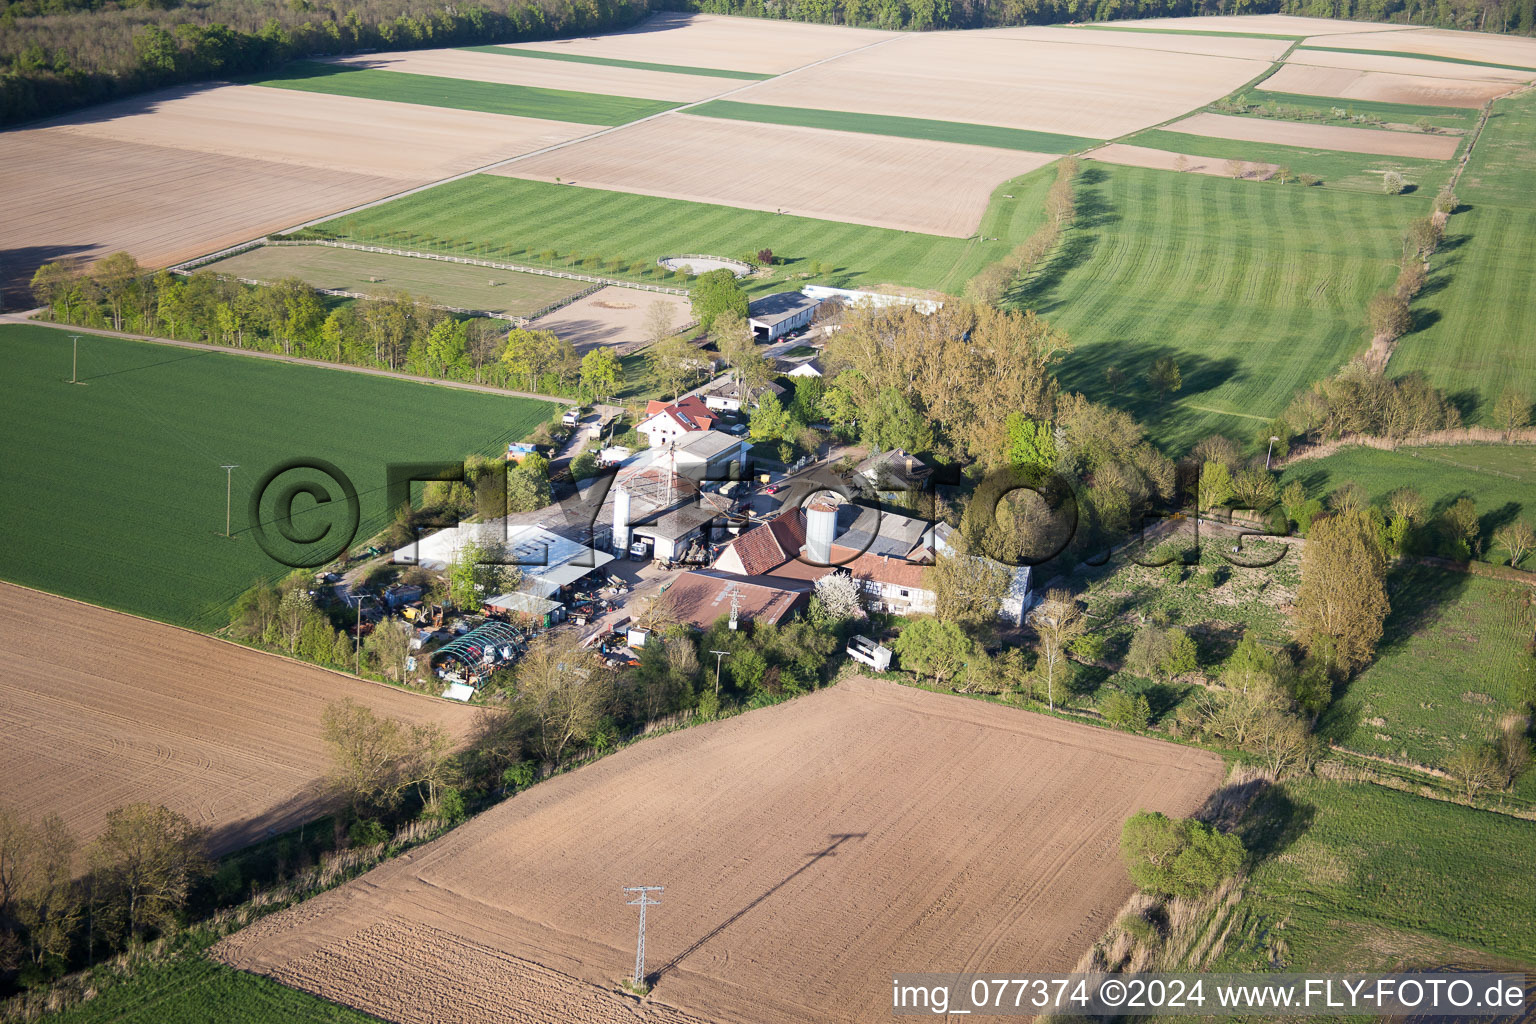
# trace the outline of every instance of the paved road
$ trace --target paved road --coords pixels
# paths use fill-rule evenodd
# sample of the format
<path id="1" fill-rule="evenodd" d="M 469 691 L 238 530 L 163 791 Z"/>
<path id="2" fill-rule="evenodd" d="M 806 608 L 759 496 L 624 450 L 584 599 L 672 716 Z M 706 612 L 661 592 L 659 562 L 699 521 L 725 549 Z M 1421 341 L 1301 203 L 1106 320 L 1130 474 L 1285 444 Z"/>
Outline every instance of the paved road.
<path id="1" fill-rule="evenodd" d="M 377 368 L 357 366 L 205 343 L 167 339 L 154 336 L 98 329 L 88 329 L 29 318 L 42 313 L 41 308 L 30 311 L 0 314 L 0 323 L 27 324 L 83 335 L 95 335 L 151 342 L 164 345 L 243 356 L 440 386 L 455 389 L 538 400 L 568 406 L 573 403 L 569 398 L 505 389 L 487 385 L 425 377 Z"/>

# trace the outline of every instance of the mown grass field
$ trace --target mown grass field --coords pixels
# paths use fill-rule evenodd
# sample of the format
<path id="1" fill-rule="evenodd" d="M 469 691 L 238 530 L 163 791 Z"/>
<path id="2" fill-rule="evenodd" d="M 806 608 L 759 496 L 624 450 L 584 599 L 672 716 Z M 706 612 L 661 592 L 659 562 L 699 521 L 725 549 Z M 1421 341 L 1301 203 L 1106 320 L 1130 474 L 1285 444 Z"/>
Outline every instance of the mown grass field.
<path id="1" fill-rule="evenodd" d="M 1536 344 L 1532 344 L 1532 325 L 1536 320 L 1536 150 L 1536 91 L 1512 100 L 1498 101 L 1456 189 L 1462 204 L 1447 223 L 1445 240 L 1433 260 L 1426 290 L 1414 304 L 1414 330 L 1400 340 L 1388 368 L 1394 374 L 1423 371 L 1435 385 L 1454 395 L 1468 421 L 1492 424 L 1491 411 L 1502 389 L 1511 386 L 1536 399 Z"/>
<path id="2" fill-rule="evenodd" d="M 1448 179 L 1453 170 L 1454 160 L 1446 161 L 1352 153 L 1292 146 L 1212 138 L 1160 129 L 1152 129 L 1122 140 L 1128 143 L 1166 151 L 1217 159 L 1269 163 L 1290 168 L 1294 174 L 1311 174 L 1321 179 L 1320 189 L 1365 192 L 1381 194 L 1383 175 L 1388 170 L 1399 172 L 1408 183 L 1416 186 L 1413 192 L 1395 199 L 1418 208 L 1416 215 L 1428 213 L 1427 203 Z M 1265 183 L 1277 188 L 1298 188 L 1302 186 Z"/>
<path id="3" fill-rule="evenodd" d="M 732 257 L 770 247 L 782 263 L 769 275 L 746 280 L 752 292 L 771 292 L 812 282 L 859 288 L 888 284 L 961 291 L 966 281 L 990 262 L 997 261 L 1044 220 L 1043 198 L 1056 172 L 1051 165 L 999 186 L 981 223 L 979 236 L 999 238 L 997 242 L 953 238 L 491 175 L 473 176 L 327 222 L 321 228 L 351 240 L 392 246 L 405 242 L 429 249 L 476 253 L 540 264 L 543 251 L 642 261 L 650 268 L 660 256 L 691 253 Z M 613 275 L 647 282 L 654 277 L 620 272 Z M 827 273 L 810 274 L 815 262 L 833 268 Z"/>
<path id="4" fill-rule="evenodd" d="M 212 272 L 268 282 L 295 276 L 316 288 L 349 291 L 370 295 L 401 291 L 437 304 L 481 311 L 528 315 L 591 286 L 585 282 L 425 259 L 327 247 L 327 246 L 261 246 L 208 266 Z"/>
<path id="5" fill-rule="evenodd" d="M 671 102 L 429 76 L 299 60 L 276 74 L 255 80 L 251 84 L 270 87 L 596 125 L 619 125 L 666 110 L 678 105 Z"/>
<path id="6" fill-rule="evenodd" d="M 1536 519 L 1536 446 L 1469 445 L 1438 448 L 1409 448 L 1387 451 L 1361 447 L 1347 448 L 1324 458 L 1296 462 L 1283 470 L 1282 485 L 1296 479 L 1306 486 L 1310 496 L 1324 497 L 1346 482 L 1355 481 L 1374 503 L 1382 504 L 1390 493 L 1404 486 L 1418 490 L 1433 516 L 1464 496 L 1474 499 L 1483 518 L 1485 544 L 1491 537 L 1493 530 L 1516 515 Z"/>
<path id="7" fill-rule="evenodd" d="M 1528 91 L 1516 97 L 1495 101 L 1489 119 L 1457 187 L 1458 195 L 1464 204 L 1536 210 L 1536 102 L 1536 91 Z"/>
<path id="8" fill-rule="evenodd" d="M 251 533 L 248 511 L 250 493 L 265 473 L 294 459 L 327 459 L 352 479 L 360 498 L 359 542 L 386 523 L 385 466 L 392 462 L 455 461 L 470 451 L 497 452 L 555 411 L 545 403 L 238 356 L 81 334 L 79 376 L 85 386 L 70 386 L 70 335 L 55 328 L 0 326 L 0 349 L 7 366 L 3 423 L 8 454 L 1 472 L 7 497 L 0 579 L 206 631 L 224 624 L 231 600 L 257 580 L 277 578 L 289 570 L 262 551 Z M 316 475 L 287 475 L 279 483 L 318 481 L 337 504 L 321 511 L 309 498 L 297 498 L 294 533 L 312 534 L 331 521 L 341 531 L 340 486 Z M 224 538 L 227 464 L 233 464 L 232 540 Z"/>
<path id="9" fill-rule="evenodd" d="M 1531 850 L 1536 848 L 1536 823 L 1365 784 L 1347 784 L 1316 779 L 1292 779 L 1275 788 L 1250 811 L 1246 840 L 1267 855 L 1253 872 L 1226 955 L 1212 970 L 1271 969 L 1267 947 L 1281 949 L 1283 969 L 1345 971 L 1477 962 L 1479 953 L 1528 965 L 1536 964 L 1536 918 L 1532 914 Z M 1236 939 L 1252 934 L 1246 945 Z"/>
<path id="10" fill-rule="evenodd" d="M 1059 367 L 1062 385 L 1129 409 L 1144 422 L 1163 449 L 1175 454 L 1214 431 L 1248 442 L 1284 409 L 1297 390 L 1333 371 L 1366 346 L 1364 312 L 1369 295 L 1392 282 L 1403 224 L 1426 208 L 1395 199 L 1136 168 L 1093 165 L 1078 178 L 1079 217 L 1053 261 L 1014 290 L 1012 305 L 1035 310 L 1068 333 L 1076 346 Z M 1182 388 L 1162 403 L 1144 382 L 1156 358 L 1173 356 L 1182 371 Z M 1110 366 L 1127 375 L 1128 387 L 1116 395 L 1105 379 Z"/>
<path id="11" fill-rule="evenodd" d="M 1528 587 L 1427 566 L 1402 566 L 1389 575 L 1388 591 L 1392 609 L 1374 662 L 1354 679 L 1330 710 L 1323 728 L 1332 740 L 1359 752 L 1439 768 L 1458 747 L 1495 737 L 1506 716 L 1522 714 L 1529 695 L 1523 670 L 1529 658 L 1526 648 L 1536 621 Z"/>
<path id="12" fill-rule="evenodd" d="M 1264 90 L 1262 85 L 1237 97 L 1239 102 L 1262 104 L 1272 103 L 1330 116 L 1329 123 L 1348 124 L 1347 119 L 1331 119 L 1332 110 L 1344 110 L 1347 115 L 1365 115 L 1379 118 L 1389 123 L 1416 123 L 1421 120 L 1439 128 L 1471 129 L 1478 121 L 1479 111 L 1475 109 L 1405 104 L 1326 97 Z"/>
<path id="13" fill-rule="evenodd" d="M 195 953 L 186 953 L 161 966 L 138 968 L 132 978 L 110 987 L 90 1001 L 46 1019 L 57 1024 L 200 1024 L 213 1020 L 233 1024 L 377 1024 L 377 1018 L 286 987 L 272 980 L 224 966 Z"/>
<path id="14" fill-rule="evenodd" d="M 917 118 L 746 103 L 727 100 L 714 100 L 689 109 L 691 114 L 743 121 L 796 126 L 984 146 L 1041 153 L 1067 153 L 1083 149 L 1103 141 L 1083 137 L 986 125 Z"/>
<path id="15" fill-rule="evenodd" d="M 479 45 L 460 48 L 468 51 L 493 53 L 516 57 L 551 60 L 609 66 L 640 70 L 754 81 L 774 78 L 774 74 L 655 63 L 568 53 L 560 53 L 497 45 Z"/>

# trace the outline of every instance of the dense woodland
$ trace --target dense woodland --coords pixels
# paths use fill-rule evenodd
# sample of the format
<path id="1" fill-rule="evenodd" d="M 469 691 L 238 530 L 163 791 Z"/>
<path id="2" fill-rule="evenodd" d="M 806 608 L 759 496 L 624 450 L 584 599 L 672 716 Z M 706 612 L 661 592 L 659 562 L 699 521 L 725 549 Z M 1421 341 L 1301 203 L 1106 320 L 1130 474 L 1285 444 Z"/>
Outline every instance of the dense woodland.
<path id="1" fill-rule="evenodd" d="M 1536 3 L 1531 0 L 869 0 L 696 0 L 685 7 L 699 11 L 895 29 L 949 29 L 1094 21 L 1153 17 L 1275 13 L 1368 21 L 1390 21 L 1468 30 L 1530 34 L 1536 31 Z"/>
<path id="2" fill-rule="evenodd" d="M 133 0 L 0 0 L 0 125 L 13 124 L 165 86 L 263 71 L 298 57 L 373 49 L 407 49 L 508 41 L 612 30 L 632 24 L 647 12 L 644 0 L 498 0 L 464 5 L 428 0 L 357 0 L 353 2 L 302 0 Z"/>

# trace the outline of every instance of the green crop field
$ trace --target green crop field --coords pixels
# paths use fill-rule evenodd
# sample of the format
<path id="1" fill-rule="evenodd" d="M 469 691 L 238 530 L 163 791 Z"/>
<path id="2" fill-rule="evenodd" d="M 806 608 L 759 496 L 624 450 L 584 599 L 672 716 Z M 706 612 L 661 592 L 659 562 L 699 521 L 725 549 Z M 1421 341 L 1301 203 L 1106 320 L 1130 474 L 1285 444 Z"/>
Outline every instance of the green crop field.
<path id="1" fill-rule="evenodd" d="M 552 60 L 627 68 L 630 69 L 755 81 L 773 78 L 773 74 L 654 63 L 567 53 L 560 53 L 515 47 L 495 45 L 479 45 L 460 48 L 467 51 L 491 53 L 524 58 Z"/>
<path id="2" fill-rule="evenodd" d="M 48 1018 L 53 1024 L 201 1024 L 213 1020 L 226 1024 L 377 1024 L 377 1018 L 286 987 L 269 979 L 230 968 L 194 953 L 187 953 L 165 964 L 137 968 L 131 977 L 108 987 L 103 993 L 88 1002 Z"/>
<path id="3" fill-rule="evenodd" d="M 1101 140 L 1075 136 L 986 125 L 917 118 L 746 103 L 726 100 L 717 100 L 689 108 L 690 114 L 742 121 L 796 126 L 985 146 L 1041 153 L 1069 153 L 1098 144 Z"/>
<path id="4" fill-rule="evenodd" d="M 1517 71 L 1536 70 L 1536 67 L 1481 61 L 1473 59 L 1417 52 L 1340 47 L 1313 44 L 1299 46 L 1298 51 L 1317 51 L 1403 58 Z"/>
<path id="5" fill-rule="evenodd" d="M 1383 174 L 1389 170 L 1397 172 L 1416 189 L 1400 200 L 1408 202 L 1429 201 L 1449 178 L 1454 166 L 1454 161 L 1361 154 L 1283 145 L 1213 138 L 1153 128 L 1122 141 L 1128 143 L 1166 151 L 1217 159 L 1269 163 L 1290 168 L 1294 174 L 1310 174 L 1320 178 L 1322 189 L 1382 193 Z"/>
<path id="6" fill-rule="evenodd" d="M 252 84 L 320 93 L 596 125 L 619 125 L 678 106 L 671 102 L 431 76 L 303 61 L 288 65 L 280 73 L 255 80 Z"/>
<path id="7" fill-rule="evenodd" d="M 1127 167 L 1088 165 L 1078 182 L 1079 219 L 1054 260 L 1014 292 L 1012 303 L 1035 310 L 1068 333 L 1076 346 L 1059 368 L 1063 386 L 1126 407 L 1144 421 L 1163 448 L 1175 453 L 1214 431 L 1246 441 L 1283 410 L 1298 389 L 1330 373 L 1365 347 L 1364 311 L 1369 295 L 1392 282 L 1403 224 L 1425 207 L 1388 198 Z M 1155 358 L 1172 355 L 1181 367 L 1183 389 L 1161 404 L 1143 382 Z M 1105 371 L 1112 366 L 1124 373 L 1131 383 L 1118 397 L 1109 390 Z"/>
<path id="8" fill-rule="evenodd" d="M 1337 109 L 1345 111 L 1346 119 L 1335 119 L 1332 123 L 1347 124 L 1347 115 L 1364 115 L 1379 118 L 1390 123 L 1416 123 L 1423 120 L 1436 127 L 1470 130 L 1477 122 L 1480 113 L 1476 109 L 1452 107 L 1403 104 L 1316 96 L 1265 90 L 1262 85 L 1236 98 L 1239 102 L 1261 104 L 1271 103 L 1326 115 Z"/>
<path id="9" fill-rule="evenodd" d="M 1043 221 L 1043 197 L 1057 171 L 1051 165 L 998 186 L 978 233 L 997 242 L 961 239 L 491 175 L 474 176 L 328 221 L 321 228 L 353 241 L 463 252 L 541 264 L 542 251 L 625 259 L 651 265 L 661 256 L 683 253 L 735 256 L 769 247 L 783 263 L 770 274 L 746 280 L 752 292 L 770 292 L 814 282 L 855 288 L 888 284 L 959 291 L 984 266 L 999 259 Z M 811 275 L 811 264 L 824 263 L 831 271 Z"/>
<path id="10" fill-rule="evenodd" d="M 1517 97 L 1495 101 L 1489 119 L 1457 187 L 1458 194 L 1462 201 L 1475 207 L 1486 205 L 1536 210 L 1536 114 L 1536 91 L 1527 91 Z"/>
<path id="11" fill-rule="evenodd" d="M 1531 915 L 1530 851 L 1536 847 L 1536 823 L 1369 785 L 1294 778 L 1271 790 L 1248 814 L 1246 841 L 1266 856 L 1252 873 L 1226 955 L 1211 970 L 1276 969 L 1265 946 L 1280 945 L 1284 970 L 1324 969 L 1333 971 L 1402 969 L 1403 962 L 1420 965 L 1478 962 L 1488 955 L 1536 965 L 1536 916 Z M 1245 932 L 1254 936 L 1246 951 L 1234 940 Z"/>
<path id="12" fill-rule="evenodd" d="M 592 286 L 584 282 L 441 261 L 312 245 L 261 246 L 208 266 L 211 271 L 269 283 L 287 277 L 297 277 L 313 287 L 377 295 L 400 290 L 437 304 L 460 308 L 525 316 Z"/>
<path id="13" fill-rule="evenodd" d="M 292 460 L 317 457 L 333 463 L 354 482 L 360 499 L 360 541 L 386 523 L 385 466 L 393 462 L 454 461 L 471 451 L 499 452 L 554 412 L 546 403 L 239 356 L 82 334 L 79 360 L 81 385 L 70 386 L 70 335 L 49 327 L 0 325 L 0 348 L 7 367 L 3 423 L 8 442 L 3 474 L 7 500 L 0 578 L 79 599 L 203 630 L 222 625 L 230 601 L 255 581 L 288 572 L 261 549 L 251 533 L 247 502 L 262 475 Z M 338 484 L 318 478 L 335 504 L 321 511 L 308 497 L 295 500 L 294 534 L 315 534 L 342 504 Z M 223 537 L 226 490 L 224 464 L 234 464 L 231 540 Z M 288 474 L 279 486 L 317 478 Z M 280 527 L 265 517 L 273 537 Z"/>
<path id="14" fill-rule="evenodd" d="M 1486 518 L 1484 533 L 1486 544 L 1496 526 L 1518 515 L 1536 519 L 1536 446 L 1467 445 L 1441 448 L 1407 448 L 1389 451 L 1360 447 L 1348 448 L 1327 457 L 1296 462 L 1285 469 L 1282 484 L 1298 479 L 1307 487 L 1309 495 L 1323 497 L 1348 481 L 1356 482 L 1374 503 L 1383 504 L 1390 492 L 1406 486 L 1416 489 L 1434 515 L 1462 497 L 1471 497 Z"/>
<path id="15" fill-rule="evenodd" d="M 1519 663 L 1530 659 L 1525 650 L 1535 623 L 1524 586 L 1426 566 L 1408 566 L 1395 569 L 1387 581 L 1391 608 L 1375 661 L 1350 683 L 1328 715 L 1324 728 L 1333 740 L 1356 751 L 1439 768 L 1459 746 L 1496 736 L 1506 716 L 1523 713 L 1527 695 Z"/>

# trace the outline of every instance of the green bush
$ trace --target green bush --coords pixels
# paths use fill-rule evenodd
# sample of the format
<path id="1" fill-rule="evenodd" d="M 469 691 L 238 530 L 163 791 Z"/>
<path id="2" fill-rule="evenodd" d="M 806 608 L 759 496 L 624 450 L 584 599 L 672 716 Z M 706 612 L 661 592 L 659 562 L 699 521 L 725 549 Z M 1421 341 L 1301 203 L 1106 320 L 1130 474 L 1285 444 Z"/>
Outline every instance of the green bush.
<path id="1" fill-rule="evenodd" d="M 1143 695 L 1134 695 L 1118 690 L 1109 694 L 1102 703 L 1100 710 L 1106 721 L 1115 726 L 1136 731 L 1146 730 L 1151 718 L 1151 710 L 1149 700 Z"/>
<path id="2" fill-rule="evenodd" d="M 1240 870 L 1245 854 L 1240 840 L 1193 819 L 1171 819 L 1159 812 L 1141 812 L 1128 819 L 1122 830 L 1121 850 L 1132 880 L 1143 892 L 1162 897 L 1200 897 Z"/>
<path id="3" fill-rule="evenodd" d="M 354 847 L 364 847 L 377 845 L 387 842 L 389 838 L 389 834 L 382 824 L 374 819 L 357 819 L 352 825 L 348 833 L 349 844 Z"/>

